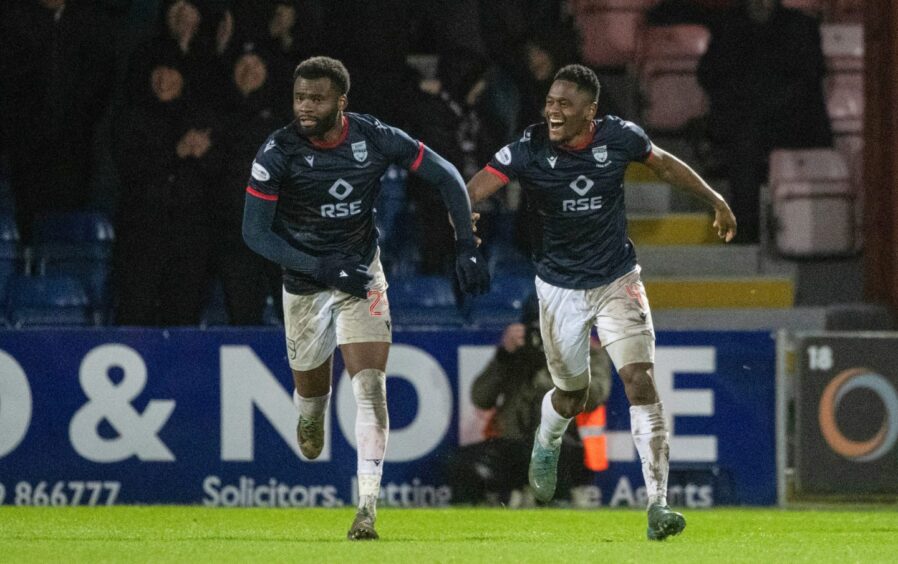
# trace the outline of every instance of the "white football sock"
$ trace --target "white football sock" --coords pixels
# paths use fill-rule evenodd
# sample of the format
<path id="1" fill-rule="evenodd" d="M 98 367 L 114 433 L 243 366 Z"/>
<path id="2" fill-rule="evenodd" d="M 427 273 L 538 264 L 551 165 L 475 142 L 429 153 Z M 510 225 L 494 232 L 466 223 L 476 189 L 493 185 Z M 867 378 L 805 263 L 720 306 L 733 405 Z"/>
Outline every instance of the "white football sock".
<path id="1" fill-rule="evenodd" d="M 557 446 L 566 430 L 571 420 L 570 418 L 565 418 L 557 412 L 552 404 L 552 397 L 555 390 L 554 388 L 545 394 L 542 402 L 541 413 L 541 421 L 537 438 L 542 446 L 547 448 Z"/>
<path id="2" fill-rule="evenodd" d="M 666 505 L 667 484 L 669 465 L 669 437 L 663 413 L 663 404 L 660 402 L 655 404 L 630 406 L 631 424 L 631 433 L 641 461 L 642 469 L 647 491 L 648 505 L 655 503 Z"/>
<path id="3" fill-rule="evenodd" d="M 364 369 L 351 378 L 357 405 L 355 431 L 357 446 L 357 470 L 359 489 L 359 508 L 373 503 L 378 497 L 385 453 L 389 434 L 389 420 L 386 399 L 386 376 L 384 372 L 373 369 Z"/>
<path id="4" fill-rule="evenodd" d="M 322 396 L 307 398 L 300 396 L 297 390 L 294 388 L 293 397 L 294 404 L 300 414 L 307 419 L 324 419 L 331 396 L 331 389 L 329 388 L 327 393 Z"/>

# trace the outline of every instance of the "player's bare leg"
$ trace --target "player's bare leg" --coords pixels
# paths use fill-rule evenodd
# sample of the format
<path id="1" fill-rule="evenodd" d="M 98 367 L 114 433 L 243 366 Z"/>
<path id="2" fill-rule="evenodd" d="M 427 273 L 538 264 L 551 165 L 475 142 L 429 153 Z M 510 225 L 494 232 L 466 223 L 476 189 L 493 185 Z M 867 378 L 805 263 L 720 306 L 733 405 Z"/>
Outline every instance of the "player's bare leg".
<path id="1" fill-rule="evenodd" d="M 383 468 L 383 464 L 389 433 L 389 421 L 386 399 L 386 377 L 385 372 L 390 343 L 383 342 L 347 343 L 340 346 L 347 371 L 351 376 L 357 407 L 355 430 L 357 446 L 357 471 L 359 495 L 359 503 L 357 513 L 347 536 L 349 540 L 375 540 L 379 538 L 375 530 L 376 508 Z"/>
<path id="2" fill-rule="evenodd" d="M 631 405 L 631 431 L 640 458 L 648 496 L 648 521 L 647 536 L 649 540 L 660 540 L 681 533 L 686 526 L 685 518 L 679 513 L 672 511 L 667 504 L 667 484 L 669 465 L 669 437 L 663 413 L 663 405 L 660 401 L 654 382 L 652 363 L 631 363 L 619 369 L 619 373 L 624 384 L 626 393 Z"/>
<path id="3" fill-rule="evenodd" d="M 557 482 L 557 468 L 562 438 L 572 418 L 584 410 L 588 397 L 588 387 L 578 390 L 568 391 L 555 387 L 544 396 L 541 411 L 541 420 L 536 432 L 528 472 L 529 483 L 537 500 L 544 503 L 550 501 L 554 495 Z M 589 376 L 588 371 L 580 380 L 588 386 Z"/>
<path id="4" fill-rule="evenodd" d="M 292 370 L 295 387 L 293 399 L 299 413 L 297 428 L 297 440 L 302 454 L 310 460 L 318 457 L 322 450 L 324 442 L 324 429 L 327 411 L 331 396 L 332 356 L 316 368 L 306 371 Z"/>

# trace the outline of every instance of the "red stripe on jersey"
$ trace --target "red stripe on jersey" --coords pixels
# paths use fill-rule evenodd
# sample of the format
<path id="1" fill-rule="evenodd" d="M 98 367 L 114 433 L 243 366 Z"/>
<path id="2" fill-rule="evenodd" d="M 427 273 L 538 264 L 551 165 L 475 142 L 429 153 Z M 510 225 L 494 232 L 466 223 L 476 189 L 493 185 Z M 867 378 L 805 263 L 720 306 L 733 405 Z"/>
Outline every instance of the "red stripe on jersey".
<path id="1" fill-rule="evenodd" d="M 311 138 L 309 138 L 310 143 L 317 149 L 332 149 L 342 144 L 347 138 L 349 131 L 349 122 L 345 115 L 344 115 L 341 123 L 342 129 L 340 137 L 335 142 L 327 142 L 317 141 Z"/>
<path id="2" fill-rule="evenodd" d="M 495 176 L 501 180 L 504 184 L 508 184 L 509 180 L 508 176 L 493 167 L 487 164 L 484 168 L 485 171 Z"/>
<path id="3" fill-rule="evenodd" d="M 409 170 L 412 172 L 416 172 L 420 166 L 423 160 L 424 152 L 425 147 L 423 143 L 419 141 L 418 146 L 419 144 L 418 151 L 415 161 L 412 164 Z"/>
<path id="4" fill-rule="evenodd" d="M 654 147 L 650 148 L 649 152 L 643 160 L 643 163 L 648 163 L 654 156 L 653 148 Z"/>
<path id="5" fill-rule="evenodd" d="M 247 185 L 246 192 L 255 197 L 268 201 L 278 201 L 278 195 L 274 194 L 266 194 L 255 189 Z"/>

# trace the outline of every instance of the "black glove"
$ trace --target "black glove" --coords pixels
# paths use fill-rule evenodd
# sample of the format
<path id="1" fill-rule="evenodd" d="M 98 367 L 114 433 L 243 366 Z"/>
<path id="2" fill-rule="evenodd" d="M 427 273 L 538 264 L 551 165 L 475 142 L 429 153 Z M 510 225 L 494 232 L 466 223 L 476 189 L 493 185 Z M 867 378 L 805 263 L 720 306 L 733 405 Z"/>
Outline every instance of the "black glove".
<path id="1" fill-rule="evenodd" d="M 320 259 L 316 278 L 323 284 L 362 299 L 367 299 L 368 287 L 373 279 L 366 264 L 359 263 L 357 259 L 340 256 L 328 257 Z"/>
<path id="2" fill-rule="evenodd" d="M 461 240 L 456 242 L 456 270 L 461 290 L 465 293 L 477 295 L 488 292 L 490 288 L 490 275 L 486 261 L 479 251 L 473 239 Z"/>

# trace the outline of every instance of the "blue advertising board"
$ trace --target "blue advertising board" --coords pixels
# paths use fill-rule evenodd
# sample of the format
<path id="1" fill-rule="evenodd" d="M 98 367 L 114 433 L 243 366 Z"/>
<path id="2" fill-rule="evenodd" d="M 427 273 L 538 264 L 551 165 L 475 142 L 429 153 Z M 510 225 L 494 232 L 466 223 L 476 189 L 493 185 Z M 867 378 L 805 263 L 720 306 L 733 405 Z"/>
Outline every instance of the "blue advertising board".
<path id="1" fill-rule="evenodd" d="M 53 505 L 185 503 L 212 506 L 342 506 L 355 502 L 354 398 L 338 357 L 325 448 L 317 461 L 303 460 L 295 443 L 296 416 L 282 330 L 274 329 L 234 330 L 60 329 L 0 331 L 0 504 Z M 671 501 L 682 506 L 776 503 L 774 383 L 775 345 L 770 333 L 661 332 L 658 336 L 656 379 L 671 427 Z M 396 331 L 388 368 L 388 402 L 391 430 L 383 481 L 383 504 L 397 506 L 441 506 L 451 503 L 452 493 L 440 472 L 460 444 L 477 440 L 478 419 L 469 399 L 470 384 L 494 354 L 498 331 Z M 616 381 L 608 404 L 609 470 L 596 475 L 593 505 L 627 506 L 644 504 L 641 470 L 629 433 L 629 411 L 622 387 Z"/>

